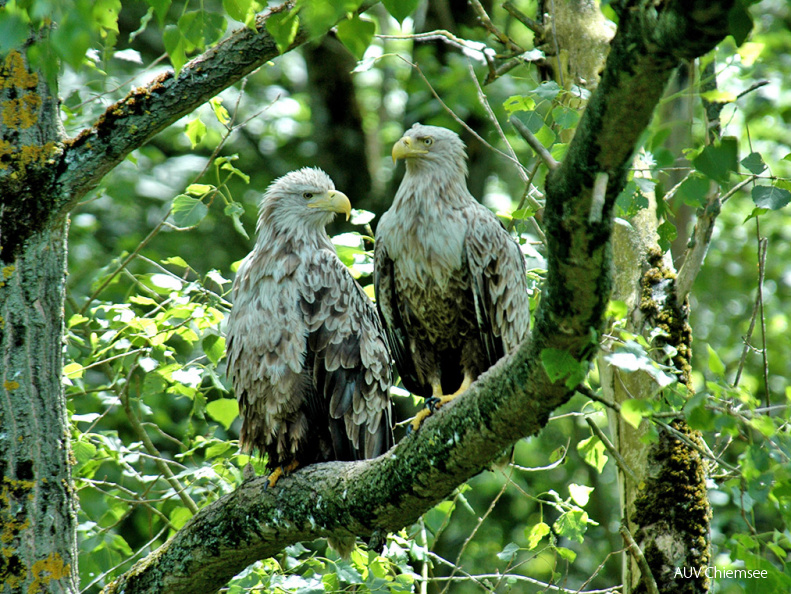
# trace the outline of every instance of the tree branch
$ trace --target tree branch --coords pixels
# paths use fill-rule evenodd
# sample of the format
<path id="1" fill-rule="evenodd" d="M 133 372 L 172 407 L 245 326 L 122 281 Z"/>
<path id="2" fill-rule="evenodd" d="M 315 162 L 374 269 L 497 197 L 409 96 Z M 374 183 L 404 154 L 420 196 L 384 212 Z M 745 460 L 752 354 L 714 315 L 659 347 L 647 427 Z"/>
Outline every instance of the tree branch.
<path id="1" fill-rule="evenodd" d="M 728 1 L 717 5 L 675 1 L 656 7 L 653 2 L 633 2 L 624 12 L 600 86 L 593 95 L 563 164 L 551 173 L 547 186 L 545 219 L 548 231 L 548 276 L 530 339 L 483 375 L 465 394 L 427 420 L 421 428 L 378 459 L 358 462 L 336 462 L 310 466 L 279 482 L 276 489 L 265 490 L 263 477 L 247 481 L 234 492 L 204 508 L 166 544 L 108 587 L 106 592 L 161 592 L 178 593 L 214 591 L 250 563 L 273 555 L 291 543 L 326 536 L 368 535 L 376 530 L 393 531 L 409 525 L 465 481 L 488 467 L 505 449 L 523 437 L 536 434 L 547 421 L 551 412 L 569 399 L 574 390 L 565 387 L 566 377 L 552 383 L 543 369 L 541 354 L 549 349 L 563 350 L 582 362 L 590 361 L 596 351 L 596 337 L 610 293 L 610 266 L 609 247 L 614 202 L 623 185 L 630 157 L 679 59 L 710 50 L 727 32 Z M 600 172 L 609 176 L 601 221 L 589 223 L 594 181 Z M 664 31 L 668 38 L 658 37 L 656 31 Z"/>

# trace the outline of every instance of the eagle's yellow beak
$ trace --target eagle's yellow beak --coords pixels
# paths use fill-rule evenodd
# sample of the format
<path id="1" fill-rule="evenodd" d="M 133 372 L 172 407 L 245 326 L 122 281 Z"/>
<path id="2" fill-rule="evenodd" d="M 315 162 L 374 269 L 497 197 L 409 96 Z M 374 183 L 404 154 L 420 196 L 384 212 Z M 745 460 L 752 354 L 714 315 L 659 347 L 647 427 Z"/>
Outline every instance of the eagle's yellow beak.
<path id="1" fill-rule="evenodd" d="M 394 144 L 391 155 L 394 163 L 399 159 L 404 159 L 423 155 L 428 153 L 428 151 L 419 147 L 414 139 L 408 136 L 404 136 Z"/>
<path id="2" fill-rule="evenodd" d="M 318 208 L 329 212 L 344 213 L 347 221 L 349 220 L 351 211 L 351 204 L 347 196 L 342 192 L 334 190 L 330 190 L 325 194 L 317 197 L 306 205 L 311 208 Z"/>

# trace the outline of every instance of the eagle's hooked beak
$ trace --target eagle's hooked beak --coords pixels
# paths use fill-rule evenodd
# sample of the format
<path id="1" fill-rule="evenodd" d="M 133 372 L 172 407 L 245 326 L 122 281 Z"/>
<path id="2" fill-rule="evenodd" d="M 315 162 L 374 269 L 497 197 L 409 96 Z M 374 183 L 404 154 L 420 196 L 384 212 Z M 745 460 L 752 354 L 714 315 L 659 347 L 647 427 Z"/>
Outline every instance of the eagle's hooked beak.
<path id="1" fill-rule="evenodd" d="M 398 159 L 404 159 L 423 155 L 428 153 L 428 151 L 419 147 L 414 139 L 405 135 L 398 141 L 394 145 L 391 153 L 394 165 Z"/>
<path id="2" fill-rule="evenodd" d="M 347 196 L 342 192 L 334 190 L 329 190 L 323 195 L 316 198 L 306 205 L 311 208 L 318 208 L 329 212 L 344 213 L 347 221 L 349 220 L 351 211 L 351 204 Z"/>

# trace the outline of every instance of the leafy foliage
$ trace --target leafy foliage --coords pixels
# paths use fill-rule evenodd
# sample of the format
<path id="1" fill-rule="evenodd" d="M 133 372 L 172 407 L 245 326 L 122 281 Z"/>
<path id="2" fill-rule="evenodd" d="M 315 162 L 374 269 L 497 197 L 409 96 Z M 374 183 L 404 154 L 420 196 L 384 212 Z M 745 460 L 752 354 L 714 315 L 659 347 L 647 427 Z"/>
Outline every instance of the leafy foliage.
<path id="1" fill-rule="evenodd" d="M 339 255 L 370 292 L 372 225 L 387 206 L 397 177 L 386 151 L 410 121 L 475 129 L 489 144 L 520 161 L 502 158 L 469 134 L 472 192 L 500 214 L 523 246 L 536 302 L 545 266 L 540 219 L 546 170 L 519 134 L 504 126 L 503 138 L 496 136 L 488 109 L 503 123 L 514 113 L 556 159 L 562 159 L 579 120 L 587 90 L 541 79 L 529 59 L 477 91 L 501 47 L 475 19 L 459 23 L 455 41 L 439 34 L 427 42 L 385 35 L 414 33 L 416 2 L 384 2 L 385 11 L 355 16 L 359 1 L 301 2 L 268 18 L 266 27 L 283 53 L 291 46 L 300 25 L 314 32 L 337 20 L 336 36 L 361 63 L 348 93 L 337 97 L 349 111 L 359 110 L 368 163 L 348 162 L 340 145 L 328 156 L 319 143 L 337 127 L 314 84 L 318 79 L 308 52 L 285 54 L 133 154 L 72 217 L 65 382 L 71 417 L 75 479 L 80 501 L 80 576 L 83 588 L 93 593 L 180 528 L 198 508 L 235 489 L 248 462 L 263 473 L 262 461 L 238 453 L 235 401 L 224 378 L 224 326 L 234 265 L 249 249 L 259 194 L 273 178 L 299 166 L 322 164 L 336 180 L 343 171 L 371 171 L 370 193 L 351 197 L 356 207 L 352 227 L 330 228 Z M 640 150 L 642 169 L 633 173 L 617 202 L 618 215 L 628 219 L 657 201 L 663 249 L 688 236 L 687 216 L 711 208 L 713 185 L 724 196 L 714 240 L 691 299 L 695 351 L 692 360 L 693 394 L 680 384 L 658 336 L 633 336 L 620 329 L 627 305 L 612 303 L 614 348 L 606 360 L 622 374 L 649 373 L 663 389 L 662 398 L 628 400 L 619 412 L 629 424 L 657 429 L 681 415 L 708 443 L 716 566 L 766 569 L 765 591 L 787 591 L 791 495 L 789 417 L 788 270 L 789 154 L 782 131 L 791 101 L 782 91 L 789 66 L 777 58 L 785 49 L 782 25 L 789 8 L 767 1 L 759 9 L 776 18 L 758 19 L 750 41 L 738 49 L 728 40 L 715 53 L 719 87 L 704 98 L 722 105 L 726 137 L 707 145 L 704 108 L 692 103 L 684 123 L 657 115 Z M 504 591 L 558 584 L 607 589 L 619 583 L 618 501 L 613 456 L 585 419 L 605 426 L 604 408 L 578 395 L 552 418 L 540 438 L 519 442 L 510 456 L 426 514 L 418 523 L 390 537 L 381 555 L 359 547 L 346 562 L 318 542 L 294 546 L 247 569 L 229 585 L 228 592 L 414 592 L 426 581 L 434 591 Z M 91 122 L 165 51 L 175 69 L 222 37 L 229 26 L 250 26 L 263 3 L 246 0 L 200 3 L 47 2 L 9 3 L 0 14 L 0 51 L 19 44 L 20 22 L 54 20 L 60 26 L 29 49 L 42 64 L 53 54 L 62 61 L 63 123 L 73 135 Z M 598 376 L 561 350 L 542 355 L 545 372 L 572 385 L 598 389 Z M 493 25 L 527 51 L 543 55 L 530 33 L 497 7 L 491 13 Z M 756 585 L 738 578 L 716 580 L 717 592 L 741 592 Z M 746 38 L 746 10 L 741 3 L 733 19 L 734 37 Z M 396 398 L 397 418 L 404 420 L 414 409 L 409 398 Z M 681 144 L 670 135 L 679 126 L 691 131 Z M 683 93 L 700 96 L 700 76 Z M 771 257 L 755 255 L 766 239 Z M 743 95 L 759 79 L 770 83 Z M 434 91 L 453 112 L 441 108 Z"/>

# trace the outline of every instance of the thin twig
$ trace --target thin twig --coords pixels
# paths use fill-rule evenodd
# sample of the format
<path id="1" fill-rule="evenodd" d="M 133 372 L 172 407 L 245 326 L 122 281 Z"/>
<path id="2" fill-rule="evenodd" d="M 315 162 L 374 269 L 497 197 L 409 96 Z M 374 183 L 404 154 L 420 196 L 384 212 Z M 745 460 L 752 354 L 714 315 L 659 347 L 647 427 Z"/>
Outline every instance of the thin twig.
<path id="1" fill-rule="evenodd" d="M 502 7 L 512 16 L 526 27 L 532 31 L 537 35 L 541 36 L 544 32 L 543 26 L 537 21 L 527 16 L 515 7 L 510 0 L 503 3 Z"/>
<path id="2" fill-rule="evenodd" d="M 757 295 L 760 305 L 760 318 L 762 333 L 762 357 L 764 381 L 765 399 L 765 405 L 768 409 L 770 405 L 769 378 L 768 357 L 766 331 L 766 320 L 764 308 L 763 287 L 765 276 L 765 267 L 768 248 L 768 238 L 764 237 L 760 237 L 759 217 L 755 217 L 756 225 L 756 232 L 759 238 L 758 251 L 758 262 L 759 274 Z"/>
<path id="3" fill-rule="evenodd" d="M 439 103 L 451 116 L 459 124 L 485 146 L 494 152 L 513 162 L 519 167 L 525 168 L 518 159 L 515 159 L 506 153 L 490 144 L 473 129 L 448 106 L 441 98 L 437 92 L 428 80 L 420 67 L 403 56 L 396 54 L 396 56 L 416 70 L 434 97 Z"/>
<path id="4" fill-rule="evenodd" d="M 505 492 L 510 481 L 513 470 L 512 469 L 498 494 L 494 497 L 485 513 L 479 518 L 478 522 L 472 531 L 465 540 L 455 560 L 454 569 L 451 573 L 450 577 L 452 578 L 455 574 L 460 563 L 461 557 L 483 523 L 491 513 L 499 500 Z M 446 593 L 451 582 L 449 581 L 441 593 L 442 594 Z"/>
<path id="5" fill-rule="evenodd" d="M 529 174 L 521 164 L 515 152 L 498 121 L 478 80 L 471 64 L 468 64 L 469 73 L 476 87 L 479 100 L 507 149 L 509 154 L 514 162 L 520 164 L 517 168 L 518 175 L 526 185 L 526 192 L 525 196 L 529 196 L 529 192 L 533 176 Z M 542 243 L 546 244 L 546 236 L 538 223 L 534 217 L 530 217 L 534 232 L 537 234 Z M 531 197 L 529 197 L 530 205 L 536 212 L 541 206 Z"/>
<path id="6" fill-rule="evenodd" d="M 545 164 L 550 170 L 554 170 L 558 168 L 559 164 L 523 122 L 514 115 L 511 115 L 509 122 L 515 127 L 517 131 Z"/>
<path id="7" fill-rule="evenodd" d="M 517 52 L 522 52 L 525 50 L 515 43 L 506 35 L 499 30 L 493 23 L 479 0 L 468 0 L 468 2 L 475 11 L 482 26 L 493 35 L 496 39 L 510 50 Z"/>
<path id="8" fill-rule="evenodd" d="M 628 549 L 640 568 L 644 582 L 648 590 L 649 594 L 660 594 L 655 580 L 644 554 L 635 541 L 625 524 L 621 524 L 619 531 Z"/>
<path id="9" fill-rule="evenodd" d="M 575 387 L 575 391 L 579 392 L 591 400 L 598 402 L 615 411 L 620 413 L 621 407 L 619 403 L 615 402 L 611 402 L 601 397 L 588 387 L 583 384 L 580 384 Z"/>
<path id="10" fill-rule="evenodd" d="M 762 297 L 761 287 L 764 280 L 761 275 L 764 269 L 760 261 L 761 251 L 761 242 L 763 241 L 759 236 L 759 248 L 758 252 L 759 258 L 758 266 L 759 270 L 758 290 L 751 315 L 749 326 L 747 332 L 742 338 L 744 345 L 737 369 L 733 384 L 733 387 L 738 387 L 745 364 L 748 351 L 753 348 L 750 341 L 754 332 L 759 313 L 761 309 Z"/>
<path id="11" fill-rule="evenodd" d="M 186 493 L 183 487 L 171 470 L 159 451 L 151 440 L 132 407 L 129 396 L 129 387 L 132 381 L 128 381 L 119 395 L 123 407 L 131 427 L 148 452 L 153 458 L 155 464 L 165 479 L 176 492 L 184 505 L 190 510 L 192 514 L 196 514 L 200 510 L 195 503 Z M 137 368 L 139 364 L 135 363 L 129 371 L 128 376 L 132 377 L 134 372 Z"/>
<path id="12" fill-rule="evenodd" d="M 632 469 L 628 465 L 625 460 L 604 433 L 589 416 L 585 416 L 585 420 L 593 432 L 600 440 L 607 451 L 614 459 L 616 464 L 623 473 L 630 478 L 635 485 L 639 485 L 640 481 Z"/>

